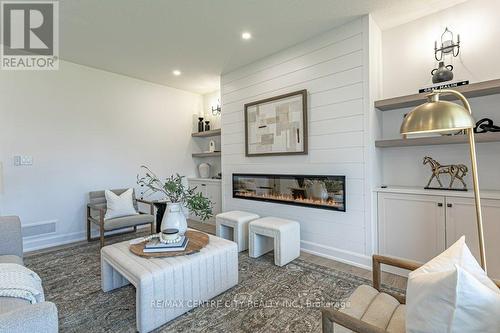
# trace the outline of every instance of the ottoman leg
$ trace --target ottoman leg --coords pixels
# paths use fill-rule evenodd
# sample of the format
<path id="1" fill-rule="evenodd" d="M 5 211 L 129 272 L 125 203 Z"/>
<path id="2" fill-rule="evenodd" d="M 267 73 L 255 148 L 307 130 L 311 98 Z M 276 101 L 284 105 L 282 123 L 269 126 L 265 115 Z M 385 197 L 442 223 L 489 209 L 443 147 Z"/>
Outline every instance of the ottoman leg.
<path id="1" fill-rule="evenodd" d="M 278 235 L 275 239 L 275 265 L 282 267 L 300 256 L 300 231 L 296 232 L 291 232 L 283 234 Z"/>
<path id="2" fill-rule="evenodd" d="M 239 224 L 234 228 L 234 233 L 233 238 L 236 242 L 237 240 L 238 248 L 238 252 L 240 252 L 244 251 L 248 249 L 248 241 L 249 237 L 248 232 L 248 221 L 247 223 L 243 223 Z"/>
<path id="3" fill-rule="evenodd" d="M 108 263 L 105 259 L 101 257 L 101 289 L 105 292 L 119 288 L 129 284 L 129 281 L 125 278 Z"/>

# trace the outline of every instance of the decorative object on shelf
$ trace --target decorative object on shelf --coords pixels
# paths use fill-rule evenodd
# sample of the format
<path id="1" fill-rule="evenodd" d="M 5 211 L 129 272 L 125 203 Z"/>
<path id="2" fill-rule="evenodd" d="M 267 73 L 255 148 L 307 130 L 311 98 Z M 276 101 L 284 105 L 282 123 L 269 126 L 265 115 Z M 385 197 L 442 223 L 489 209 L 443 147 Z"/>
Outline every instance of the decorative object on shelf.
<path id="1" fill-rule="evenodd" d="M 453 71 L 453 66 L 451 65 L 447 65 L 445 66 L 443 61 L 442 60 L 439 64 L 438 68 L 433 69 L 431 72 L 432 78 L 432 82 L 435 83 L 450 81 L 452 80 L 454 75 L 453 74 L 452 69 Z"/>
<path id="2" fill-rule="evenodd" d="M 170 228 L 178 229 L 180 235 L 184 235 L 187 229 L 186 217 L 183 211 L 183 207 L 186 207 L 189 211 L 197 216 L 202 220 L 208 220 L 212 215 L 212 205 L 211 201 L 200 193 L 195 192 L 196 188 L 190 188 L 185 186 L 183 180 L 184 176 L 178 174 L 170 176 L 163 183 L 147 166 L 140 166 L 145 171 L 145 175 L 141 177 L 137 176 L 137 184 L 146 186 L 148 190 L 154 193 L 159 192 L 163 193 L 170 201 L 167 203 L 166 212 L 163 217 L 161 225 L 161 231 Z"/>
<path id="3" fill-rule="evenodd" d="M 493 124 L 493 120 L 492 120 L 488 118 L 483 118 L 476 123 L 476 127 L 474 128 L 474 132 L 477 133 L 496 132 L 500 132 L 500 126 L 497 126 Z"/>
<path id="4" fill-rule="evenodd" d="M 210 121 L 206 120 L 205 122 L 204 131 L 210 131 Z"/>
<path id="5" fill-rule="evenodd" d="M 214 140 L 210 140 L 209 143 L 209 152 L 215 152 L 216 148 L 216 145 Z"/>
<path id="6" fill-rule="evenodd" d="M 198 117 L 198 132 L 203 132 L 204 130 L 203 117 Z"/>
<path id="7" fill-rule="evenodd" d="M 435 59 L 438 61 L 442 61 L 445 55 L 451 54 L 455 57 L 459 56 L 460 46 L 460 36 L 461 35 L 457 34 L 457 40 L 455 43 L 453 34 L 446 26 L 445 30 L 441 36 L 441 45 L 438 49 L 438 43 L 439 42 L 435 41 L 434 51 L 435 55 Z"/>
<path id="8" fill-rule="evenodd" d="M 419 89 L 419 94 L 422 93 L 430 93 L 436 90 L 446 89 L 458 87 L 470 84 L 468 80 L 464 80 L 466 81 L 462 81 L 456 82 L 443 84 L 439 85 L 435 85 L 431 87 L 423 88 Z"/>
<path id="9" fill-rule="evenodd" d="M 206 163 L 202 163 L 200 164 L 199 164 L 198 168 L 200 176 L 200 178 L 209 178 L 210 176 L 210 164 Z"/>
<path id="10" fill-rule="evenodd" d="M 423 159 L 423 165 L 430 164 L 432 172 L 432 174 L 425 188 L 426 189 L 454 190 L 467 191 L 467 186 L 463 179 L 467 174 L 468 170 L 467 166 L 461 164 L 453 165 L 455 164 L 447 165 L 442 165 L 431 157 L 427 156 Z M 443 185 L 440 179 L 440 174 L 448 174 L 450 177 L 450 183 L 447 189 Z M 456 178 L 462 183 L 463 187 L 462 189 L 453 188 L 453 184 Z M 430 187 L 431 182 L 435 178 L 441 187 Z"/>
<path id="11" fill-rule="evenodd" d="M 255 156 L 307 154 L 307 89 L 298 91 L 258 101 L 245 104 L 245 153 L 247 157 Z"/>
<path id="12" fill-rule="evenodd" d="M 428 95 L 428 101 L 412 110 L 405 118 L 400 129 L 401 134 L 439 132 L 444 132 L 454 130 L 467 130 L 469 141 L 471 168 L 473 182 L 476 216 L 481 264 L 482 268 L 487 271 L 485 251 L 482 214 L 481 209 L 481 203 L 478 179 L 474 132 L 475 122 L 472 117 L 472 113 L 470 105 L 464 95 L 454 90 L 439 90 Z M 452 95 L 460 100 L 463 106 L 450 102 L 439 100 L 440 95 Z"/>
<path id="13" fill-rule="evenodd" d="M 214 106 L 211 107 L 212 115 L 215 116 L 219 116 L 221 114 L 221 110 L 220 99 L 218 99 L 217 101 L 217 105 L 214 109 Z"/>

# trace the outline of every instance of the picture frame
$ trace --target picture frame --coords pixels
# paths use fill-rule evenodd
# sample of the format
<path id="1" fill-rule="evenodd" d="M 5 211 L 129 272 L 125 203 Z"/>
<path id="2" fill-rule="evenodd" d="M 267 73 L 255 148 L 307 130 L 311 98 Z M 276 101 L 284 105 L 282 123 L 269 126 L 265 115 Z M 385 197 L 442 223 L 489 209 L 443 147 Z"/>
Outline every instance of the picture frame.
<path id="1" fill-rule="evenodd" d="M 264 99 L 249 103 L 244 105 L 245 128 L 245 153 L 246 157 L 261 156 L 302 155 L 308 154 L 307 101 L 307 90 L 303 89 L 273 97 Z"/>

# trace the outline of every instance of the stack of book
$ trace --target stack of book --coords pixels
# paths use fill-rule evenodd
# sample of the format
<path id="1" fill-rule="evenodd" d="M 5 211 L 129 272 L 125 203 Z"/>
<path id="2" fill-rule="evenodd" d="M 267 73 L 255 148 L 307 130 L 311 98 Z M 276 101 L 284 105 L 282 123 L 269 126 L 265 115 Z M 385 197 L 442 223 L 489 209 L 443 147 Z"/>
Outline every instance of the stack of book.
<path id="1" fill-rule="evenodd" d="M 154 239 L 147 242 L 144 248 L 143 252 L 148 253 L 163 252 L 167 252 L 184 251 L 186 248 L 189 241 L 188 237 L 182 236 L 178 242 L 172 243 L 163 243 L 158 239 Z"/>

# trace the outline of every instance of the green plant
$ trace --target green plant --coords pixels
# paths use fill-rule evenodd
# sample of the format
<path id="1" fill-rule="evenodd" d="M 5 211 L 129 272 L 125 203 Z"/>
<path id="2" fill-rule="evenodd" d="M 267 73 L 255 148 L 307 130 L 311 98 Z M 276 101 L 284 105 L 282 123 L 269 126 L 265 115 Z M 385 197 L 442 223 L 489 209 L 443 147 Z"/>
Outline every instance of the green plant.
<path id="1" fill-rule="evenodd" d="M 145 175 L 141 177 L 137 174 L 137 184 L 144 186 L 149 190 L 145 193 L 149 191 L 154 193 L 159 192 L 164 193 L 171 203 L 180 203 L 189 209 L 189 211 L 203 220 L 209 219 L 212 215 L 212 202 L 200 193 L 196 193 L 196 187 L 190 188 L 184 185 L 183 179 L 185 177 L 178 174 L 170 176 L 163 182 L 146 166 L 141 166 L 145 173 Z"/>

